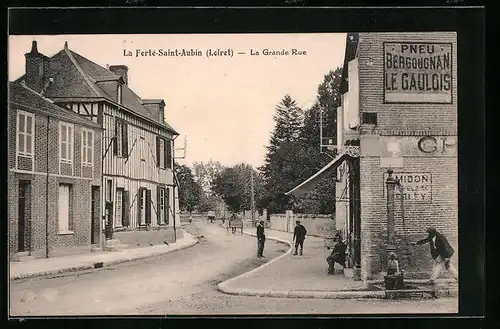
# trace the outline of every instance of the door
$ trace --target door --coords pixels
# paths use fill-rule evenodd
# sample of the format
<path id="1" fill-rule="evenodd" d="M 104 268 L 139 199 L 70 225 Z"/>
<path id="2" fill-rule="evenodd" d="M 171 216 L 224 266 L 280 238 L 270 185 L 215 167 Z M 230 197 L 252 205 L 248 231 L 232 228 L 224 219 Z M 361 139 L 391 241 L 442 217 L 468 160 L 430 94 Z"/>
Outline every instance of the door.
<path id="1" fill-rule="evenodd" d="M 359 268 L 361 265 L 361 232 L 360 199 L 360 171 L 359 158 L 353 158 L 349 160 L 349 168 L 349 224 L 352 237 L 350 242 L 350 246 L 353 266 Z"/>
<path id="2" fill-rule="evenodd" d="M 95 244 L 98 243 L 99 235 L 99 221 L 100 217 L 99 206 L 100 201 L 99 198 L 100 194 L 99 187 L 97 186 L 92 186 L 91 197 L 91 217 L 92 215 L 91 224 L 91 244 Z"/>
<path id="3" fill-rule="evenodd" d="M 20 180 L 19 183 L 18 210 L 18 252 L 24 252 L 30 249 L 30 236 L 31 226 L 30 228 L 31 221 L 30 202 L 31 181 L 25 180 Z"/>

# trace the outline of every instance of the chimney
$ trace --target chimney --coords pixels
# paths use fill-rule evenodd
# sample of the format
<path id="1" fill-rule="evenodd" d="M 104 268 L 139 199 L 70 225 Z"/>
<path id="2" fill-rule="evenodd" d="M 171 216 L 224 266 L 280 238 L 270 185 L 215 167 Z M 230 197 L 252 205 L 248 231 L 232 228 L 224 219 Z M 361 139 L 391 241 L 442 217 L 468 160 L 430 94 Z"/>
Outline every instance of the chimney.
<path id="1" fill-rule="evenodd" d="M 154 113 L 157 118 L 158 121 L 163 124 L 164 122 L 164 110 L 165 104 L 164 100 L 160 99 L 143 99 L 143 106 L 149 110 L 150 112 Z"/>
<path id="2" fill-rule="evenodd" d="M 32 41 L 32 47 L 30 52 L 25 54 L 26 63 L 25 72 L 25 82 L 26 86 L 40 93 L 44 88 L 45 83 L 48 78 L 47 74 L 49 61 L 46 56 L 38 52 L 37 45 L 37 41 Z"/>
<path id="3" fill-rule="evenodd" d="M 128 67 L 124 65 L 111 65 L 110 67 L 109 65 L 109 70 L 114 74 L 123 78 L 125 84 L 128 85 Z"/>

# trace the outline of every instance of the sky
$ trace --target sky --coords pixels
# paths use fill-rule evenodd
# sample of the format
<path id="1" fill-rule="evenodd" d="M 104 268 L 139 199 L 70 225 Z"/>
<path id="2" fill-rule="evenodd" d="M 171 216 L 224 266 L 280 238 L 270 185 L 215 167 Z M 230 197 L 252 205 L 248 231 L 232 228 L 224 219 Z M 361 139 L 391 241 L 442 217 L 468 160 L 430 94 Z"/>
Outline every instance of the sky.
<path id="1" fill-rule="evenodd" d="M 186 137 L 187 151 L 177 150 L 175 155 L 179 163 L 189 165 L 198 161 L 219 161 L 222 165 L 230 166 L 243 162 L 256 167 L 263 164 L 267 145 L 274 126 L 273 116 L 276 106 L 285 94 L 289 94 L 303 108 L 309 108 L 315 100 L 318 86 L 327 72 L 343 65 L 346 35 L 342 33 L 313 33 L 309 34 L 234 34 L 104 35 L 9 36 L 8 59 L 9 80 L 13 81 L 25 73 L 25 53 L 30 51 L 32 39 L 37 41 L 38 51 L 47 56 L 52 56 L 62 49 L 66 40 L 71 50 L 104 67 L 108 65 L 126 65 L 129 69 L 128 74 L 129 86 L 143 99 L 165 99 L 165 119 L 180 135 L 175 142 L 175 149 L 183 148 Z M 203 56 L 182 57 L 178 56 L 136 56 L 139 51 L 146 51 L 150 49 L 157 51 L 171 49 L 200 50 Z M 231 50 L 233 56 L 206 56 L 209 49 L 226 51 Z M 287 50 L 289 55 L 263 55 L 264 49 L 278 51 Z M 304 52 L 300 55 L 291 53 L 293 49 Z"/>

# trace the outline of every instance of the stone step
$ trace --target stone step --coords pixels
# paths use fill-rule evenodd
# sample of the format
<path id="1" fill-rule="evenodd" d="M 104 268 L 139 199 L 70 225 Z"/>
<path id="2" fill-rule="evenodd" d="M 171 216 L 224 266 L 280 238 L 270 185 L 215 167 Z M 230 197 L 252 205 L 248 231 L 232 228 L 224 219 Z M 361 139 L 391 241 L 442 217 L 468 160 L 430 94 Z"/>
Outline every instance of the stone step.
<path id="1" fill-rule="evenodd" d="M 102 248 L 98 247 L 96 247 L 92 246 L 91 248 L 91 252 L 98 252 L 102 251 Z"/>

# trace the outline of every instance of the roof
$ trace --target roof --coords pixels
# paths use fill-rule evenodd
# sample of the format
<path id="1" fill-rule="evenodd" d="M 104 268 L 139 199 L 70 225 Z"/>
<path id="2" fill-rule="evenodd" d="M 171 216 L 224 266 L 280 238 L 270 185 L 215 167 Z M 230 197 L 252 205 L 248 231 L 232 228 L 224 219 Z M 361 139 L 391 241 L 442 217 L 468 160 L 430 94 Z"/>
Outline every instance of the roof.
<path id="1" fill-rule="evenodd" d="M 318 183 L 322 181 L 330 170 L 334 170 L 349 156 L 345 152 L 341 152 L 337 157 L 326 165 L 316 173 L 300 184 L 291 190 L 284 194 L 288 196 L 292 195 L 296 197 L 299 197 L 304 195 L 311 191 L 316 187 Z"/>
<path id="2" fill-rule="evenodd" d="M 359 33 L 348 33 L 346 37 L 346 47 L 345 51 L 344 60 L 340 90 L 342 94 L 346 93 L 348 90 L 348 63 L 355 58 L 359 39 Z"/>
<path id="3" fill-rule="evenodd" d="M 125 84 L 123 84 L 123 78 L 114 74 L 109 70 L 93 62 L 81 55 L 68 49 L 66 43 L 63 49 L 53 56 L 48 58 L 50 62 L 48 74 L 54 79 L 53 83 L 46 89 L 44 95 L 49 98 L 53 99 L 62 98 L 84 98 L 105 99 L 114 103 L 122 106 L 133 113 L 167 129 L 175 135 L 180 135 L 169 124 L 163 121 L 159 121 L 157 114 L 153 113 L 143 105 L 143 100 L 137 95 Z M 116 87 L 112 88 L 108 82 L 119 81 L 122 85 L 122 100 L 121 105 L 117 103 Z M 24 80 L 23 76 L 17 80 L 17 82 Z"/>
<path id="4" fill-rule="evenodd" d="M 9 104 L 19 107 L 27 109 L 28 111 L 33 110 L 41 112 L 47 115 L 52 115 L 60 117 L 67 121 L 101 129 L 100 125 L 68 109 L 63 108 L 54 104 L 49 100 L 38 93 L 18 83 L 9 82 Z"/>

